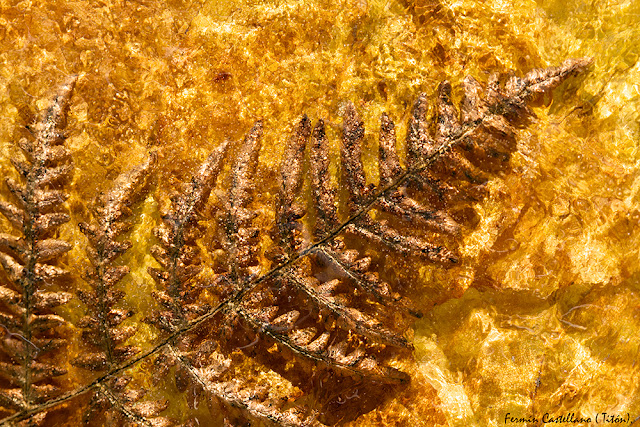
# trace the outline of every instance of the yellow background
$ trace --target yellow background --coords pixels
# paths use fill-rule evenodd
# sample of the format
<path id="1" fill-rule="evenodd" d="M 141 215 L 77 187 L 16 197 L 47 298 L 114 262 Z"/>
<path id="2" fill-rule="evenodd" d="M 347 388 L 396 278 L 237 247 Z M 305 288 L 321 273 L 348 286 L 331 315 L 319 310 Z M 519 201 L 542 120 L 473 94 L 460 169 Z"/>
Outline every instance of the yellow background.
<path id="1" fill-rule="evenodd" d="M 78 216 L 86 215 L 86 203 L 126 166 L 140 162 L 152 147 L 159 151 L 159 196 L 147 198 L 132 237 L 136 249 L 126 260 L 135 270 L 124 281 L 128 305 L 137 311 L 136 322 L 151 305 L 148 242 L 162 194 L 180 181 L 224 138 L 239 140 L 255 120 L 263 118 L 265 127 L 258 187 L 262 203 L 273 202 L 272 177 L 291 126 L 302 113 L 327 120 L 332 147 L 337 150 L 341 105 L 353 101 L 370 131 L 365 148 L 365 166 L 370 182 L 376 182 L 376 131 L 382 111 L 390 113 L 403 137 L 410 106 L 420 91 L 432 96 L 439 81 L 447 78 L 454 84 L 454 100 L 462 97 L 458 84 L 467 73 L 485 82 L 490 72 L 513 71 L 520 75 L 533 68 L 557 65 L 567 58 L 593 56 L 594 64 L 585 77 L 568 82 L 536 112 L 539 117 L 520 134 L 519 151 L 512 159 L 513 172 L 492 181 L 490 197 L 473 207 L 479 214 L 479 226 L 464 235 L 462 267 L 445 271 L 423 264 L 402 279 L 413 282 L 413 298 L 426 314 L 415 326 L 415 361 L 404 361 L 402 369 L 411 374 L 413 383 L 398 396 L 355 421 L 352 425 L 503 425 L 506 413 L 521 417 L 572 412 L 587 417 L 603 412 L 640 417 L 640 277 L 638 265 L 640 178 L 638 160 L 640 2 L 628 1 L 320 1 L 12 1 L 0 0 L 0 169 L 3 175 L 16 175 L 8 160 L 16 151 L 17 131 L 45 106 L 51 91 L 69 74 L 80 73 L 71 109 L 68 144 L 76 166 L 69 207 Z M 69 257 L 82 257 L 83 238 L 71 223 L 64 226 L 62 234 L 78 244 Z M 137 342 L 146 349 L 153 344 L 154 332 L 141 322 Z M 76 300 L 60 310 L 69 320 L 76 321 L 84 310 Z M 9 230 L 8 222 L 0 218 L 0 229 Z"/>

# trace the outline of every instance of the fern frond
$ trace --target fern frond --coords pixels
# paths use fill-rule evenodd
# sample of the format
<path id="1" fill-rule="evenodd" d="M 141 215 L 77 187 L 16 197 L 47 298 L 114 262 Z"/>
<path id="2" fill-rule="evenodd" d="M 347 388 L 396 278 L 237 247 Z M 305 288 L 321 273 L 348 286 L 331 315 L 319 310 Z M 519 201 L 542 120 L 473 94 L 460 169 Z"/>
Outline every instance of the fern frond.
<path id="1" fill-rule="evenodd" d="M 252 199 L 252 191 L 254 187 L 253 179 L 256 171 L 261 143 L 262 131 L 263 127 L 261 122 L 257 122 L 247 135 L 237 154 L 231 173 L 231 180 L 227 203 L 227 214 L 223 221 L 223 225 L 225 232 L 225 244 L 228 255 L 228 269 L 230 274 L 229 278 L 232 283 L 239 283 L 258 273 L 255 245 L 257 241 L 259 230 L 252 226 L 251 222 L 255 215 L 248 207 Z"/>
<path id="2" fill-rule="evenodd" d="M 207 200 L 222 166 L 228 144 L 225 142 L 216 149 L 201 166 L 183 194 L 177 195 L 172 202 L 171 210 L 163 215 L 163 224 L 153 230 L 161 244 L 152 246 L 152 254 L 164 269 L 150 267 L 148 271 L 161 288 L 154 297 L 169 310 L 157 313 L 153 322 L 157 326 L 170 332 L 185 325 L 187 321 L 197 317 L 198 312 L 189 312 L 190 304 L 194 303 L 202 287 L 193 285 L 194 279 L 201 270 L 196 240 L 199 236 L 201 228 L 198 223 L 202 209 Z"/>
<path id="3" fill-rule="evenodd" d="M 116 286 L 129 272 L 129 267 L 115 264 L 116 259 L 133 246 L 131 242 L 119 238 L 133 226 L 129 220 L 132 213 L 132 206 L 144 197 L 149 188 L 150 178 L 157 160 L 154 152 L 144 162 L 118 177 L 111 188 L 97 198 L 93 211 L 93 223 L 79 223 L 80 230 L 88 237 L 87 254 L 92 267 L 84 275 L 92 290 L 78 292 L 78 296 L 87 305 L 88 313 L 77 324 L 83 329 L 82 336 L 83 343 L 90 348 L 72 361 L 73 365 L 94 372 L 109 372 L 140 352 L 140 348 L 125 344 L 137 331 L 137 327 L 121 325 L 135 312 L 116 307 L 126 294 Z M 127 387 L 131 379 L 124 374 L 110 379 L 95 389 L 90 403 L 83 416 L 83 423 L 91 424 L 102 418 L 109 424 L 124 425 L 168 425 L 168 420 L 158 416 L 167 406 L 159 402 L 140 402 L 144 394 Z"/>
<path id="4" fill-rule="evenodd" d="M 26 160 L 13 158 L 12 163 L 21 176 L 21 183 L 7 178 L 6 183 L 16 203 L 0 202 L 0 211 L 20 233 L 20 237 L 0 232 L 0 262 L 10 282 L 0 284 L 0 300 L 3 306 L 1 325 L 6 334 L 0 348 L 4 361 L 0 362 L 0 406 L 12 410 L 27 410 L 58 395 L 62 391 L 54 378 L 64 375 L 66 371 L 52 363 L 51 351 L 61 348 L 64 341 L 60 336 L 59 328 L 67 322 L 52 310 L 66 303 L 72 296 L 68 293 L 43 289 L 59 289 L 69 273 L 57 265 L 60 257 L 71 249 L 71 245 L 53 237 L 59 226 L 70 219 L 62 207 L 67 195 L 60 187 L 67 181 L 73 166 L 63 145 L 68 108 L 77 77 L 73 75 L 63 83 L 35 124 L 32 140 L 23 140 L 20 144 Z M 33 420 L 34 425 L 45 421 L 46 411 Z"/>
<path id="5" fill-rule="evenodd" d="M 466 263 L 459 246 L 463 236 L 475 228 L 473 204 L 487 195 L 489 180 L 508 173 L 520 129 L 533 119 L 532 105 L 570 76 L 584 71 L 590 59 L 568 60 L 559 67 L 531 71 L 523 77 L 493 75 L 484 86 L 469 76 L 462 81 L 463 100 L 456 106 L 449 81 L 438 85 L 433 109 L 424 93 L 419 95 L 412 108 L 405 137 L 406 159 L 398 155 L 396 126 L 387 113 L 380 117 L 377 182 L 366 176 L 364 165 L 366 130 L 355 104 L 345 103 L 339 154 L 333 159 L 323 119 L 314 124 L 303 115 L 287 138 L 277 184 L 256 186 L 264 174 L 259 161 L 263 124 L 257 121 L 231 158 L 227 142 L 219 145 L 161 212 L 163 221 L 154 230 L 157 241 L 149 252 L 159 265 L 146 269 L 156 284 L 154 312 L 142 314 L 158 341 L 146 352 L 127 344 L 137 331 L 125 323 L 134 313 L 120 304 L 125 296 L 119 282 L 130 272 L 120 256 L 133 246 L 125 237 L 132 224 L 132 206 L 146 194 L 156 156 L 118 178 L 93 206 L 92 222 L 78 226 L 88 239 L 87 255 L 91 265 L 86 277 L 87 289 L 77 291 L 88 312 L 75 326 L 82 330 L 83 351 L 72 363 L 93 373 L 93 380 L 61 397 L 55 378 L 66 373 L 40 355 L 65 345 L 56 330 L 67 323 L 55 310 L 72 296 L 57 290 L 71 278 L 58 261 L 72 246 L 54 235 L 70 217 L 60 208 L 67 196 L 61 187 L 71 172 L 70 154 L 62 147 L 65 112 L 74 82 L 69 80 L 35 128 L 34 139 L 18 143 L 26 157 L 11 160 L 21 180 L 6 180 L 13 202 L 0 201 L 0 211 L 21 234 L 0 232 L 0 263 L 5 271 L 0 286 L 0 323 L 7 333 L 0 344 L 0 405 L 9 415 L 7 423 L 32 418 L 34 423 L 45 422 L 50 408 L 78 397 L 91 402 L 83 408 L 85 424 L 167 426 L 173 422 L 163 415 L 169 401 L 146 399 L 142 387 L 172 381 L 171 388 L 182 395 L 190 412 L 206 401 L 214 418 L 233 424 L 308 426 L 336 425 L 338 418 L 327 411 L 346 402 L 346 392 L 355 390 L 367 397 L 361 402 L 380 402 L 412 379 L 400 369 L 411 356 L 412 318 L 418 317 L 405 283 L 388 278 L 387 256 L 426 260 L 439 269 Z M 340 408 L 357 414 L 370 409 L 355 401 Z M 277 186 L 271 217 L 262 203 Z M 218 239 L 205 231 L 215 215 Z M 216 212 L 206 208 L 211 191 L 216 193 Z M 184 425 L 196 425 L 198 421 L 185 414 Z M 256 225 L 273 219 L 265 231 Z M 202 253 L 200 247 L 215 248 L 211 254 Z M 331 176 L 334 165 L 341 173 Z"/>

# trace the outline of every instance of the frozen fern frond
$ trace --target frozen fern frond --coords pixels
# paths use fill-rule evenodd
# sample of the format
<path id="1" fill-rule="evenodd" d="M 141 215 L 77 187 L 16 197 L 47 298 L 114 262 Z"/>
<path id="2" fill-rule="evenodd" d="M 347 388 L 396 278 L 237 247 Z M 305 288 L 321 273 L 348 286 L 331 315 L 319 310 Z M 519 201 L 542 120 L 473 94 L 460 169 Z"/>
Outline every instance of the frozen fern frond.
<path id="1" fill-rule="evenodd" d="M 412 381 L 412 324 L 421 314 L 407 284 L 384 264 L 397 258 L 442 270 L 463 263 L 461 241 L 476 225 L 473 205 L 487 196 L 489 179 L 509 174 L 509 160 L 518 148 L 518 134 L 534 117 L 531 106 L 571 76 L 583 72 L 591 60 L 579 59 L 517 77 L 492 76 L 485 85 L 468 76 L 462 81 L 462 102 L 454 104 L 450 82 L 439 83 L 432 103 L 425 94 L 419 94 L 410 112 L 403 150 L 399 148 L 394 120 L 387 113 L 381 115 L 376 153 L 368 153 L 365 124 L 354 103 L 344 103 L 338 154 L 333 152 L 324 120 L 302 116 L 280 140 L 285 149 L 274 185 L 263 178 L 270 175 L 260 160 L 264 122 L 258 120 L 241 141 L 220 143 L 171 191 L 170 180 L 151 180 L 155 169 L 163 167 L 163 146 L 149 153 L 145 161 L 106 185 L 95 202 L 84 201 L 92 217 L 77 226 L 87 239 L 86 260 L 69 260 L 71 272 L 88 265 L 85 275 L 72 275 L 58 262 L 72 245 L 56 238 L 58 227 L 70 218 L 60 207 L 66 198 L 63 188 L 71 169 L 70 155 L 62 146 L 65 109 L 75 80 L 67 81 L 34 129 L 34 139 L 19 142 L 26 158 L 12 160 L 22 180 L 6 180 L 14 201 L 0 203 L 0 211 L 15 229 L 0 233 L 0 304 L 4 336 L 0 350 L 0 407 L 6 423 L 67 419 L 90 425 L 259 425 L 310 426 L 339 425 L 379 406 Z M 133 243 L 128 231 L 141 217 L 137 204 L 146 196 L 161 207 L 149 217 L 156 222 L 150 244 Z M 64 342 L 59 332 L 63 325 L 77 344 L 67 372 L 53 362 Z M 133 296 L 125 278 L 134 273 L 143 278 L 150 295 L 135 311 L 128 302 Z M 86 310 L 76 318 L 56 308 L 71 300 Z M 377 180 L 365 174 L 370 154 L 377 158 Z M 128 262 L 127 251 L 145 258 L 143 270 Z"/>
<path id="2" fill-rule="evenodd" d="M 85 280 L 89 283 L 91 291 L 80 290 L 77 295 L 88 308 L 87 315 L 80 319 L 77 326 L 82 328 L 82 341 L 88 348 L 71 362 L 76 366 L 92 372 L 107 373 L 119 366 L 140 352 L 139 348 L 124 343 L 138 332 L 135 326 L 121 324 L 134 315 L 133 311 L 117 307 L 126 294 L 117 285 L 129 272 L 129 267 L 115 264 L 118 257 L 132 247 L 131 242 L 119 238 L 132 226 L 127 220 L 132 215 L 131 206 L 144 196 L 149 186 L 149 178 L 156 161 L 156 153 L 152 153 L 144 163 L 119 176 L 111 188 L 95 200 L 93 212 L 94 221 L 90 224 L 80 223 L 79 227 L 89 240 L 87 255 L 92 267 L 85 273 Z M 111 378 L 96 388 L 83 418 L 84 425 L 102 422 L 119 425 L 167 425 L 168 421 L 154 416 L 168 407 L 166 402 L 139 402 L 146 392 L 128 386 L 132 379 L 126 375 L 119 375 Z"/>
<path id="3" fill-rule="evenodd" d="M 56 238 L 58 228 L 70 219 L 62 205 L 67 197 L 64 189 L 73 168 L 69 153 L 64 146 L 67 112 L 77 77 L 73 75 L 61 85 L 48 106 L 31 128 L 32 136 L 18 142 L 24 156 L 10 159 L 21 177 L 19 181 L 7 178 L 6 183 L 13 197 L 12 202 L 0 201 L 0 211 L 14 227 L 14 233 L 0 232 L 0 261 L 5 273 L 0 279 L 0 323 L 6 332 L 0 343 L 0 406 L 5 415 L 9 412 L 31 410 L 62 393 L 58 379 L 67 373 L 61 366 L 59 356 L 55 355 L 66 343 L 60 332 L 67 321 L 54 312 L 55 308 L 69 301 L 71 294 L 60 290 L 64 281 L 68 279 L 68 272 L 58 264 L 61 256 L 72 248 L 70 243 Z M 30 422 L 40 424 L 46 416 L 46 411 L 39 411 Z"/>

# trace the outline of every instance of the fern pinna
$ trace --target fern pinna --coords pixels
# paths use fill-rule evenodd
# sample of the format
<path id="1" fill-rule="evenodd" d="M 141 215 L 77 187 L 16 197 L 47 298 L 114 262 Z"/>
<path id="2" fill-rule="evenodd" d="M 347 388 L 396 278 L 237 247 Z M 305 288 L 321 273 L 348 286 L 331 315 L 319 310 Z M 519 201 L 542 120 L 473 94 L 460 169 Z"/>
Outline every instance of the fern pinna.
<path id="1" fill-rule="evenodd" d="M 129 321 L 134 312 L 121 307 L 125 293 L 119 282 L 130 272 L 122 256 L 133 245 L 125 238 L 135 219 L 135 205 L 160 185 L 152 180 L 159 155 L 151 151 L 146 161 L 126 172 L 106 187 L 89 208 L 91 219 L 78 225 L 87 238 L 85 274 L 77 278 L 61 266 L 72 245 L 55 237 L 60 226 L 70 219 L 62 207 L 72 167 L 72 155 L 64 148 L 66 115 L 76 78 L 66 80 L 27 137 L 18 143 L 25 157 L 11 159 L 23 182 L 6 179 L 13 201 L 0 201 L 0 211 L 16 231 L 0 233 L 0 289 L 2 337 L 0 349 L 0 408 L 6 424 L 42 425 L 65 418 L 88 425 L 200 425 L 204 417 L 201 404 L 205 401 L 209 418 L 230 425 L 322 426 L 338 424 L 371 409 L 412 378 L 397 365 L 411 356 L 410 326 L 418 313 L 409 297 L 381 278 L 380 267 L 385 261 L 366 248 L 384 247 L 403 256 L 421 258 L 446 268 L 458 263 L 457 246 L 463 233 L 474 227 L 467 210 L 485 195 L 488 179 L 507 170 L 509 157 L 516 149 L 517 127 L 524 126 L 533 114 L 527 104 L 588 67 L 590 59 L 579 59 L 502 81 L 495 75 L 484 86 L 469 76 L 463 80 L 463 98 L 458 111 L 451 100 L 451 84 L 443 82 L 437 87 L 434 120 L 428 118 L 429 103 L 424 93 L 418 96 L 407 124 L 405 165 L 398 154 L 394 121 L 384 113 L 380 119 L 377 185 L 368 184 L 363 163 L 364 124 L 353 104 L 344 105 L 338 176 L 330 173 L 332 159 L 323 119 L 314 123 L 304 115 L 287 138 L 272 226 L 267 230 L 257 224 L 254 198 L 263 124 L 257 121 L 240 145 L 223 142 L 168 201 L 161 200 L 161 221 L 153 231 L 156 241 L 149 252 L 158 263 L 146 270 L 155 284 L 155 309 L 139 314 L 145 323 Z M 171 411 L 169 399 L 143 389 L 169 388 L 186 397 L 187 413 Z M 157 332 L 160 339 L 145 351 L 130 343 L 143 323 Z M 56 308 L 76 298 L 84 304 L 85 316 L 71 323 Z M 73 331 L 78 331 L 78 353 L 67 365 L 62 362 Z M 83 385 L 69 378 L 68 369 L 91 373 Z M 336 408 L 359 392 L 365 399 Z M 144 363 L 144 372 L 128 373 Z M 217 235 L 204 245 L 202 236 Z"/>

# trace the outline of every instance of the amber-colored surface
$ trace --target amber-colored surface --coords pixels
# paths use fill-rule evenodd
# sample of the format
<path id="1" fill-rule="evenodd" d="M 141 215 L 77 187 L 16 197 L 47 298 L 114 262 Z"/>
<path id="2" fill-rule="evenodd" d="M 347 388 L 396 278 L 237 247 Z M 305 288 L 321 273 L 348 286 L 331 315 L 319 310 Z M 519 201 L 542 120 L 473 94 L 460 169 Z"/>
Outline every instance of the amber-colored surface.
<path id="1" fill-rule="evenodd" d="M 403 137 L 411 103 L 420 91 L 432 95 L 439 81 L 449 79 L 459 100 L 458 85 L 466 73 L 486 82 L 489 72 L 513 70 L 520 75 L 533 68 L 560 64 L 564 58 L 590 56 L 596 59 L 589 73 L 562 86 L 536 110 L 537 118 L 519 136 L 519 150 L 511 160 L 512 170 L 490 182 L 490 197 L 472 207 L 479 214 L 477 227 L 464 233 L 461 266 L 446 271 L 425 263 L 407 270 L 400 259 L 387 259 L 386 275 L 411 284 L 409 296 L 425 314 L 414 326 L 414 361 L 403 360 L 401 369 L 411 375 L 412 383 L 349 425 L 482 426 L 504 425 L 507 413 L 516 418 L 542 418 L 544 414 L 592 417 L 605 411 L 633 421 L 640 416 L 640 281 L 639 268 L 640 213 L 638 52 L 640 4 L 632 1 L 460 1 L 364 1 L 130 2 L 108 1 L 0 1 L 0 169 L 3 175 L 18 177 L 8 159 L 15 153 L 19 130 L 46 104 L 50 91 L 70 74 L 80 74 L 70 111 L 68 143 L 76 167 L 68 205 L 76 221 L 87 215 L 87 203 L 124 169 L 141 162 L 151 147 L 159 150 L 158 192 L 144 201 L 131 237 L 135 249 L 125 257 L 132 271 L 123 281 L 126 305 L 138 313 L 130 320 L 141 328 L 133 340 L 146 351 L 154 345 L 155 329 L 141 321 L 153 303 L 147 266 L 155 264 L 149 252 L 152 228 L 159 220 L 156 207 L 172 186 L 181 181 L 224 139 L 239 140 L 259 117 L 265 122 L 256 204 L 271 206 L 274 198 L 273 173 L 280 161 L 286 136 L 301 112 L 326 121 L 331 142 L 338 139 L 341 107 L 348 101 L 354 102 L 369 129 L 375 129 L 384 110 L 398 123 L 398 134 Z M 152 397 L 172 400 L 167 415 L 180 417 L 187 398 L 170 387 L 154 389 Z M 62 227 L 61 236 L 76 244 L 68 260 L 82 258 L 86 239 L 71 222 Z M 373 131 L 366 139 L 365 169 L 371 182 L 376 182 L 377 135 Z M 68 328 L 68 357 L 59 356 L 62 364 L 83 350 L 78 331 Z M 85 311 L 76 299 L 58 311 L 74 324 Z M 68 364 L 67 389 L 87 383 L 84 372 Z M 266 228 L 274 218 L 269 207 L 257 218 Z M 139 364 L 135 380 L 145 383 L 146 364 Z M 4 218 L 0 218 L 0 230 L 11 229 Z M 195 411 L 209 417 L 207 407 Z M 0 195 L 9 198 L 5 186 Z"/>

